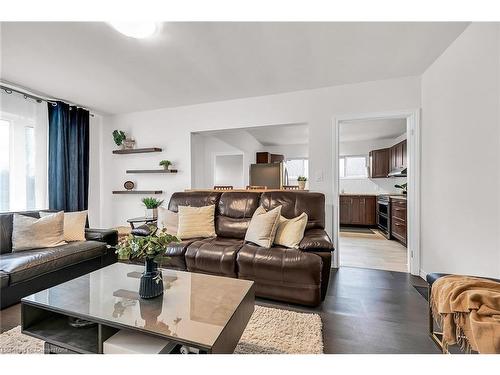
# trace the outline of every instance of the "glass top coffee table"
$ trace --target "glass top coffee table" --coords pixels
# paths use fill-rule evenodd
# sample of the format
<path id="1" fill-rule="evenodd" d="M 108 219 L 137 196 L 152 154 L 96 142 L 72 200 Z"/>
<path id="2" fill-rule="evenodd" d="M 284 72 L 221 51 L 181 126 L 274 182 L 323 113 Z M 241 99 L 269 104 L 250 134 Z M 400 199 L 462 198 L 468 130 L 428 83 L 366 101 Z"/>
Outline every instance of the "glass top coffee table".
<path id="1" fill-rule="evenodd" d="M 144 266 L 117 263 L 29 296 L 22 299 L 22 332 L 26 334 L 43 340 L 50 345 L 77 353 L 103 353 L 103 342 L 120 330 L 128 330 L 166 339 L 180 346 L 192 348 L 202 353 L 232 353 L 238 342 L 254 310 L 254 285 L 252 281 L 163 269 L 164 294 L 154 299 L 141 299 L 138 294 L 140 277 Z M 69 317 L 84 319 L 96 323 L 90 327 L 76 328 L 69 324 Z"/>

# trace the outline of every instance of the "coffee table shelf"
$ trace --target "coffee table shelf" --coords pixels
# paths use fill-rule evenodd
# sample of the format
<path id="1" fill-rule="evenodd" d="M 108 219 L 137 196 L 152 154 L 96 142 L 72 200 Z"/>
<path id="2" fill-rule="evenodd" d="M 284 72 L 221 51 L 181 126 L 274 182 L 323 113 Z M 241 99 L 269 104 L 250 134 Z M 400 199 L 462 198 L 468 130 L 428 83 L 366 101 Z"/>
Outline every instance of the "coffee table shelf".
<path id="1" fill-rule="evenodd" d="M 25 313 L 25 318 L 30 315 L 32 321 L 23 322 L 23 333 L 43 340 L 51 344 L 65 348 L 78 353 L 87 354 L 95 354 L 99 353 L 98 333 L 98 325 L 85 328 L 76 328 L 69 325 L 67 316 L 45 310 L 41 312 L 36 307 L 24 305 L 23 309 Z"/>

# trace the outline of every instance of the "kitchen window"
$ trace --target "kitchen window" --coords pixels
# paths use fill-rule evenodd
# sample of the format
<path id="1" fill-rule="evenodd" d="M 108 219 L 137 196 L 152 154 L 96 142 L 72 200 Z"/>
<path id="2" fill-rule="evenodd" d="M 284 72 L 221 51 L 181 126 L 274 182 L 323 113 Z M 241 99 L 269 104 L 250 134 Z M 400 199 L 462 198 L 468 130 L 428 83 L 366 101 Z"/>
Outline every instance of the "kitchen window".
<path id="1" fill-rule="evenodd" d="M 339 177 L 342 179 L 355 179 L 368 178 L 368 156 L 342 156 L 339 160 Z"/>
<path id="2" fill-rule="evenodd" d="M 286 167 L 288 175 L 288 185 L 298 185 L 298 180 L 297 180 L 299 176 L 305 176 L 307 179 L 309 175 L 308 164 L 308 159 L 287 159 L 286 162 Z"/>

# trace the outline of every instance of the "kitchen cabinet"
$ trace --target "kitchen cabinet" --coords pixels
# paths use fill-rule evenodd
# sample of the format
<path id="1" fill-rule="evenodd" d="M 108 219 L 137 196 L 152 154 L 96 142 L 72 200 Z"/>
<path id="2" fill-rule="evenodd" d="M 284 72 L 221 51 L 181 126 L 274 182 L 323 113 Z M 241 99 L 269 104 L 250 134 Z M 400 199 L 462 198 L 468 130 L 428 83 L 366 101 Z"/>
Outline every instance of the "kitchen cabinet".
<path id="1" fill-rule="evenodd" d="M 376 225 L 376 197 L 368 195 L 341 195 L 340 199 L 339 213 L 340 225 L 346 225 L 373 226 Z"/>
<path id="2" fill-rule="evenodd" d="M 389 162 L 390 166 L 390 172 L 395 172 L 400 171 L 407 168 L 407 141 L 405 140 L 395 145 L 390 148 Z"/>
<path id="3" fill-rule="evenodd" d="M 284 155 L 278 154 L 272 154 L 268 152 L 257 152 L 256 155 L 256 162 L 257 164 L 266 163 L 273 163 L 282 162 L 285 160 Z"/>
<path id="4" fill-rule="evenodd" d="M 406 199 L 396 198 L 391 198 L 391 237 L 400 241 L 403 245 L 407 246 L 407 203 Z"/>
<path id="5" fill-rule="evenodd" d="M 383 148 L 385 149 L 374 150 L 369 153 L 370 174 L 370 178 L 387 178 L 390 171 L 390 148 Z"/>

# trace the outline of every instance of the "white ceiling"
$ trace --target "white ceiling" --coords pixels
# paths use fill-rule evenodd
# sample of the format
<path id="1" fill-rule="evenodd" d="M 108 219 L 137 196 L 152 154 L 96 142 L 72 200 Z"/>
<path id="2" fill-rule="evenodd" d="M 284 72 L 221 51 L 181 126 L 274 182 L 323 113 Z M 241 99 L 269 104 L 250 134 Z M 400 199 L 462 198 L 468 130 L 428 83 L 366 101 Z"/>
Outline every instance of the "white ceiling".
<path id="1" fill-rule="evenodd" d="M 406 119 L 381 119 L 377 120 L 363 120 L 340 123 L 339 136 L 339 142 L 351 142 L 386 139 L 392 139 L 398 137 L 406 132 Z"/>
<path id="2" fill-rule="evenodd" d="M 262 146 L 275 146 L 298 145 L 308 145 L 309 141 L 309 126 L 306 124 L 289 124 L 287 125 L 280 125 L 264 126 L 248 128 L 241 128 L 224 130 L 208 131 L 196 133 L 202 135 L 214 137 L 218 138 L 225 142 L 225 135 L 236 135 L 241 138 L 246 137 L 252 137 L 244 139 L 248 144 L 248 139 L 251 139 Z"/>
<path id="3" fill-rule="evenodd" d="M 105 23 L 89 22 L 78 23 L 60 22 L 49 23 L 1 22 L 1 78 L 36 91 L 77 103 L 105 113 L 119 113 L 269 94 L 334 85 L 406 76 L 419 75 L 433 62 L 466 27 L 467 23 L 249 23 L 164 23 L 160 34 L 150 39 L 138 40 L 121 35 Z"/>
<path id="4" fill-rule="evenodd" d="M 309 126 L 305 124 L 299 124 L 295 125 L 288 125 L 266 126 L 244 129 L 250 134 L 260 143 L 264 146 L 296 145 L 303 144 L 308 144 L 309 138 Z"/>

